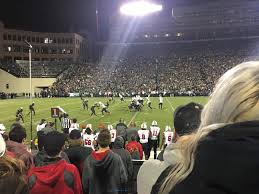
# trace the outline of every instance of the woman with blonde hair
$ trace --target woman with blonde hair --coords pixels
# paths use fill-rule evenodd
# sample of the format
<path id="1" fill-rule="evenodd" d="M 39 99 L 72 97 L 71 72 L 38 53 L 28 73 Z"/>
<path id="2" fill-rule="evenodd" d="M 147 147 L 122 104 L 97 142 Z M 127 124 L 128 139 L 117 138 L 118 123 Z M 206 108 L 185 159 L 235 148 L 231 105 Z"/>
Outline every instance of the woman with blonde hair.
<path id="1" fill-rule="evenodd" d="M 184 142 L 185 146 L 181 145 L 182 158 L 176 166 L 170 167 L 162 173 L 151 193 L 170 194 L 252 194 L 259 193 L 258 175 L 259 169 L 259 72 L 259 62 L 247 62 L 239 65 L 226 72 L 219 80 L 208 102 L 202 111 L 201 120 L 201 124 L 196 133 L 189 137 L 188 141 Z"/>

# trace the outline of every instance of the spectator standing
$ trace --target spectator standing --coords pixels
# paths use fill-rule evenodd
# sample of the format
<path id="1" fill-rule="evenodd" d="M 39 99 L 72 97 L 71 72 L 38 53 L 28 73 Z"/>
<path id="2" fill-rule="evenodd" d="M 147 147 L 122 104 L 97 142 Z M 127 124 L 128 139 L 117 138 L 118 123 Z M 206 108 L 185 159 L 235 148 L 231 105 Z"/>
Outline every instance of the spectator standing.
<path id="1" fill-rule="evenodd" d="M 75 165 L 78 169 L 80 173 L 81 174 L 82 174 L 84 162 L 85 159 L 92 153 L 93 149 L 88 147 L 84 147 L 84 145 L 83 140 L 81 136 L 81 132 L 79 130 L 75 129 L 70 132 L 68 142 L 69 140 L 69 148 L 65 150 L 65 152 L 67 155 L 71 163 Z"/>
<path id="2" fill-rule="evenodd" d="M 163 172 L 153 189 L 155 193 L 166 193 L 183 194 L 187 193 L 198 194 L 204 193 L 215 194 L 231 193 L 242 194 L 244 193 L 249 194 L 257 193 L 259 189 L 258 181 L 259 159 L 258 155 L 259 151 L 259 130 L 258 114 L 259 106 L 258 98 L 259 90 L 259 65 L 258 61 L 254 61 L 241 64 L 226 72 L 219 80 L 208 102 L 202 111 L 200 128 L 186 142 L 181 145 L 182 160 L 179 161 L 178 165 L 173 168 L 169 168 Z"/>
<path id="3" fill-rule="evenodd" d="M 167 149 L 162 150 L 157 158 L 161 158 L 162 162 L 159 160 L 149 160 L 143 163 L 144 164 L 140 167 L 137 179 L 138 188 L 138 192 L 143 194 L 147 194 L 151 192 L 153 186 L 156 182 L 161 173 L 170 165 L 175 166 L 182 157 L 179 148 L 176 144 L 172 143 L 165 148 Z M 189 104 L 177 107 L 174 114 L 174 125 L 177 138 L 183 137 L 182 138 L 181 142 L 185 141 L 189 138 L 188 135 L 196 131 L 200 124 L 200 117 L 202 109 L 202 105 L 195 103 L 191 102 Z"/>
<path id="4" fill-rule="evenodd" d="M 134 136 L 131 136 L 131 141 L 125 146 L 126 150 L 128 150 L 131 155 L 132 159 L 138 160 L 142 160 L 143 158 L 143 152 L 142 145 L 136 141 L 136 136 L 132 135 Z"/>
<path id="5" fill-rule="evenodd" d="M 63 134 L 56 131 L 53 131 L 48 133 L 45 137 L 44 149 L 45 149 L 47 155 L 42 166 L 36 167 L 31 168 L 28 173 L 28 181 L 30 190 L 30 194 L 46 193 L 57 194 L 83 194 L 82 189 L 80 177 L 79 173 L 77 169 L 74 165 L 68 163 L 61 158 L 61 152 L 65 144 L 65 137 Z"/>
<path id="6" fill-rule="evenodd" d="M 127 182 L 127 174 L 123 163 L 121 159 L 118 155 L 114 153 L 110 150 L 109 145 L 111 141 L 111 136 L 108 130 L 105 129 L 100 131 L 97 139 L 99 150 L 92 153 L 85 161 L 83 173 L 82 178 L 82 182 L 85 193 L 92 194 L 117 194 L 121 193 L 121 189 L 123 189 L 123 185 Z"/>
<path id="7" fill-rule="evenodd" d="M 27 169 L 27 170 L 32 166 L 34 165 L 32 153 L 31 155 L 30 151 L 29 153 L 25 144 L 26 140 L 26 131 L 22 125 L 18 124 L 14 124 L 13 126 L 12 124 L 11 130 L 9 133 L 9 139 L 7 142 L 6 140 L 7 150 L 13 153 L 17 159 L 19 159 L 23 161 Z"/>

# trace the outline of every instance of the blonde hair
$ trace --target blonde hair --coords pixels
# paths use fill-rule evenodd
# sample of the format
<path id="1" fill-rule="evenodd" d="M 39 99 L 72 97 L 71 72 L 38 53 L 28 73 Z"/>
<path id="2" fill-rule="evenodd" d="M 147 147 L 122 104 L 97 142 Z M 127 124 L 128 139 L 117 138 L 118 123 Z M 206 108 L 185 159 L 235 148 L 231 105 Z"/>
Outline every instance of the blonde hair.
<path id="1" fill-rule="evenodd" d="M 179 183 L 185 179 L 193 170 L 195 158 L 195 153 L 199 142 L 210 132 L 227 124 L 232 123 L 253 120 L 257 120 L 259 117 L 254 109 L 258 105 L 259 97 L 259 61 L 253 61 L 240 64 L 225 73 L 219 80 L 215 87 L 213 92 L 203 110 L 201 116 L 201 124 L 197 132 L 188 138 L 188 141 L 181 141 L 176 143 L 179 147 L 182 155 L 182 159 L 171 171 L 162 185 L 159 192 L 161 194 L 167 194 Z"/>

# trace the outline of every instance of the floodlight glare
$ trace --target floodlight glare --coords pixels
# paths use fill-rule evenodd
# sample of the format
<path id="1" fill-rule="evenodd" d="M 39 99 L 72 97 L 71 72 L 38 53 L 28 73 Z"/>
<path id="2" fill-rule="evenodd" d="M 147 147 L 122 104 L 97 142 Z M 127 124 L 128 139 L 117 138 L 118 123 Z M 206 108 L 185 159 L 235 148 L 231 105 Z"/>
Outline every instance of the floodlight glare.
<path id="1" fill-rule="evenodd" d="M 152 3 L 145 1 L 134 1 L 136 2 L 132 2 L 122 5 L 120 8 L 120 12 L 123 14 L 131 16 L 143 16 L 152 13 L 162 11 L 162 5 L 160 5 Z"/>

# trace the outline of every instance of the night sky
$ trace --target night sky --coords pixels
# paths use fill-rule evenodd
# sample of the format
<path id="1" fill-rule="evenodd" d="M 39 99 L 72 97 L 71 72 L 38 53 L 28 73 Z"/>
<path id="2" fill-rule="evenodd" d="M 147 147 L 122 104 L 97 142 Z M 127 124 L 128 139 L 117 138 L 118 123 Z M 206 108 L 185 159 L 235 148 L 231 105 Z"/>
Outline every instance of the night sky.
<path id="1" fill-rule="evenodd" d="M 95 33 L 96 27 L 96 0 L 1 0 L 0 7 L 0 19 L 4 22 L 6 27 L 20 29 L 44 32 L 77 32 L 85 30 Z M 108 18 L 112 11 L 114 11 L 119 4 L 129 0 L 98 0 L 99 20 L 99 25 L 105 28 L 109 27 L 108 24 Z M 182 3 L 183 2 L 196 3 L 194 2 L 201 1 L 206 2 L 206 0 L 158 0 L 168 7 L 170 4 L 178 1 Z"/>

